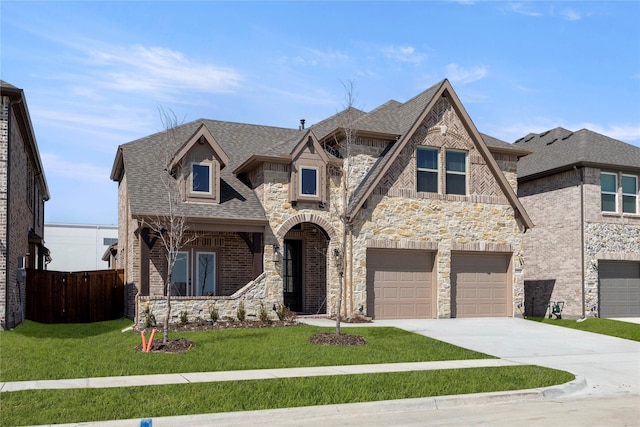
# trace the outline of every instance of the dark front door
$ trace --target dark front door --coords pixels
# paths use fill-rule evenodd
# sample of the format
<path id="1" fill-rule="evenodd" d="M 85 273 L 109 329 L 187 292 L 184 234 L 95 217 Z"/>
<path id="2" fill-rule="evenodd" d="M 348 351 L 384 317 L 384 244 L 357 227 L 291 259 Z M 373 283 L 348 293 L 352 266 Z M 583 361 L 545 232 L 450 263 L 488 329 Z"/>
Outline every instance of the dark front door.
<path id="1" fill-rule="evenodd" d="M 291 310 L 295 312 L 302 312 L 302 240 L 284 240 L 283 264 L 284 290 L 284 304 Z"/>

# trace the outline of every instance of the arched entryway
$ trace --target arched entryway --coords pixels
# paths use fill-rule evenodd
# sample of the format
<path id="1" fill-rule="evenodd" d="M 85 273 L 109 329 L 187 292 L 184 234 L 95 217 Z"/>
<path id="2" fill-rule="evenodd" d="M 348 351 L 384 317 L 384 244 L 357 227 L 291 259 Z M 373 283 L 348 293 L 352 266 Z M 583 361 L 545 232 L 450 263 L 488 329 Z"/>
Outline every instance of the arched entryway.
<path id="1" fill-rule="evenodd" d="M 316 224 L 309 222 L 302 222 L 292 226 L 283 237 L 282 268 L 284 299 L 285 305 L 295 312 L 301 314 L 326 314 L 327 310 L 327 253 L 329 245 L 329 237 L 324 229 Z"/>

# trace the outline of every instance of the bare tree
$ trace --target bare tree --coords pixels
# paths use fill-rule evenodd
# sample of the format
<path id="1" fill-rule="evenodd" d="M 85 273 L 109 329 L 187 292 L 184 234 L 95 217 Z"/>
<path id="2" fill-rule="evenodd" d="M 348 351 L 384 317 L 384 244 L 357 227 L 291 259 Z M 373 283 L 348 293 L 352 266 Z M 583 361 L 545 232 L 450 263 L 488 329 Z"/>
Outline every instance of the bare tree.
<path id="1" fill-rule="evenodd" d="M 167 270 L 163 285 L 166 301 L 166 314 L 164 322 L 163 343 L 166 344 L 168 340 L 168 333 L 171 310 L 171 296 L 172 292 L 171 285 L 173 272 L 180 250 L 196 239 L 197 235 L 187 232 L 188 228 L 179 182 L 183 173 L 181 161 L 171 169 L 172 157 L 168 151 L 165 156 L 162 183 L 167 197 L 166 201 L 167 205 L 163 211 L 147 218 L 145 222 L 155 236 L 162 244 L 162 248 L 165 252 Z M 162 123 L 171 140 L 176 140 L 176 129 L 179 124 L 173 111 L 159 108 Z"/>
<path id="2" fill-rule="evenodd" d="M 334 137 L 334 141 L 344 160 L 341 170 L 341 182 L 340 191 L 341 205 L 334 207 L 334 213 L 338 218 L 342 226 L 342 237 L 338 249 L 334 249 L 333 253 L 335 265 L 338 273 L 339 279 L 338 299 L 336 306 L 336 334 L 340 336 L 341 330 L 341 325 L 343 290 L 345 283 L 345 272 L 346 264 L 345 255 L 347 251 L 348 236 L 351 232 L 352 228 L 352 219 L 348 215 L 348 205 L 351 192 L 352 167 L 351 163 L 352 151 L 352 147 L 357 136 L 354 124 L 356 117 L 356 112 L 353 106 L 356 98 L 355 91 L 355 86 L 354 81 L 350 80 L 346 82 L 342 82 L 345 92 L 345 108 L 342 116 L 341 131 L 342 129 L 341 137 Z"/>

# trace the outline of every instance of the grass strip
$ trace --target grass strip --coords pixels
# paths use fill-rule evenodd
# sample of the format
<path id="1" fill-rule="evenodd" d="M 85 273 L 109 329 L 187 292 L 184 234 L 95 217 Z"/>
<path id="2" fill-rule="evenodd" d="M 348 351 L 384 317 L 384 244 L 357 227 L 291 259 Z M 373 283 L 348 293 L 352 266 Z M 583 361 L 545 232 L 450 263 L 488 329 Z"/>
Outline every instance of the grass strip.
<path id="1" fill-rule="evenodd" d="M 547 324 L 569 328 L 627 339 L 636 341 L 640 341 L 640 325 L 634 323 L 601 318 L 589 318 L 581 322 L 575 320 L 565 319 L 554 319 L 529 317 L 526 319 Z"/>
<path id="2" fill-rule="evenodd" d="M 45 390 L 3 393 L 0 404 L 1 426 L 68 423 L 209 413 L 255 410 L 374 401 L 525 389 L 555 385 L 573 380 L 574 376 L 566 372 L 535 366 L 510 366 L 506 367 L 474 368 L 447 370 L 278 379 L 227 382 L 100 389 Z"/>
<path id="3" fill-rule="evenodd" d="M 47 325 L 27 321 L 24 325 L 1 334 L 0 368 L 0 381 L 14 381 L 194 372 L 364 364 L 493 358 L 485 354 L 465 349 L 417 334 L 394 328 L 368 327 L 349 328 L 345 333 L 362 335 L 368 341 L 367 345 L 355 347 L 318 346 L 308 341 L 317 332 L 330 332 L 334 329 L 306 325 L 252 329 L 220 330 L 170 333 L 170 338 L 184 337 L 195 341 L 195 347 L 184 354 L 145 353 L 133 350 L 141 341 L 140 335 L 120 330 L 131 325 L 131 321 L 114 321 L 89 324 L 69 324 Z"/>

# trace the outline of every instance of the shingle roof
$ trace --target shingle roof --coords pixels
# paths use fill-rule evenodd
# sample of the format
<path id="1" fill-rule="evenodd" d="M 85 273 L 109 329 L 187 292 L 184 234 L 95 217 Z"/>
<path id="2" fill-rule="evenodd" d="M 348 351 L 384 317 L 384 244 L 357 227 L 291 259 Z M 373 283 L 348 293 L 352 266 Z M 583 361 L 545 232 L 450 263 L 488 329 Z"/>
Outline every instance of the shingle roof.
<path id="1" fill-rule="evenodd" d="M 640 148 L 586 129 L 573 132 L 563 128 L 559 127 L 539 134 L 529 134 L 513 143 L 516 147 L 531 151 L 531 154 L 519 160 L 518 165 L 518 180 L 527 180 L 569 169 L 575 166 L 591 166 L 624 170 L 640 171 Z"/>
<path id="2" fill-rule="evenodd" d="M 158 133 L 120 146 L 121 165 L 117 156 L 111 178 L 119 181 L 122 167 L 126 170 L 127 182 L 132 215 L 153 215 L 164 212 L 168 203 L 162 179 L 166 174 L 163 167 L 200 126 L 204 124 L 231 161 L 221 172 L 221 200 L 220 204 L 186 203 L 189 217 L 256 220 L 266 220 L 262 205 L 253 191 L 232 172 L 255 155 L 276 157 L 290 154 L 307 132 L 294 129 L 200 119 L 180 126 L 172 130 Z M 309 127 L 318 140 L 322 140 L 338 129 L 349 126 L 359 132 L 371 132 L 388 135 L 390 143 L 351 195 L 348 214 L 353 214 L 395 157 L 395 152 L 400 149 L 400 142 L 408 135 L 429 104 L 435 101 L 435 96 L 451 86 L 444 80 L 404 103 L 391 100 L 368 113 L 354 108 L 347 109 Z M 488 147 L 501 151 L 510 150 L 516 155 L 522 155 L 527 152 L 520 148 L 483 134 L 481 138 Z"/>
<path id="3" fill-rule="evenodd" d="M 264 212 L 261 204 L 252 190 L 231 173 L 239 164 L 254 153 L 263 152 L 276 142 L 301 133 L 299 130 L 201 119 L 177 127 L 172 130 L 159 133 L 125 144 L 121 146 L 132 215 L 155 215 L 165 212 L 168 204 L 168 199 L 163 181 L 165 175 L 164 166 L 187 139 L 193 135 L 200 125 L 204 124 L 225 152 L 229 155 L 230 163 L 221 172 L 221 204 L 201 203 L 185 203 L 187 216 L 194 217 L 265 220 Z"/>

